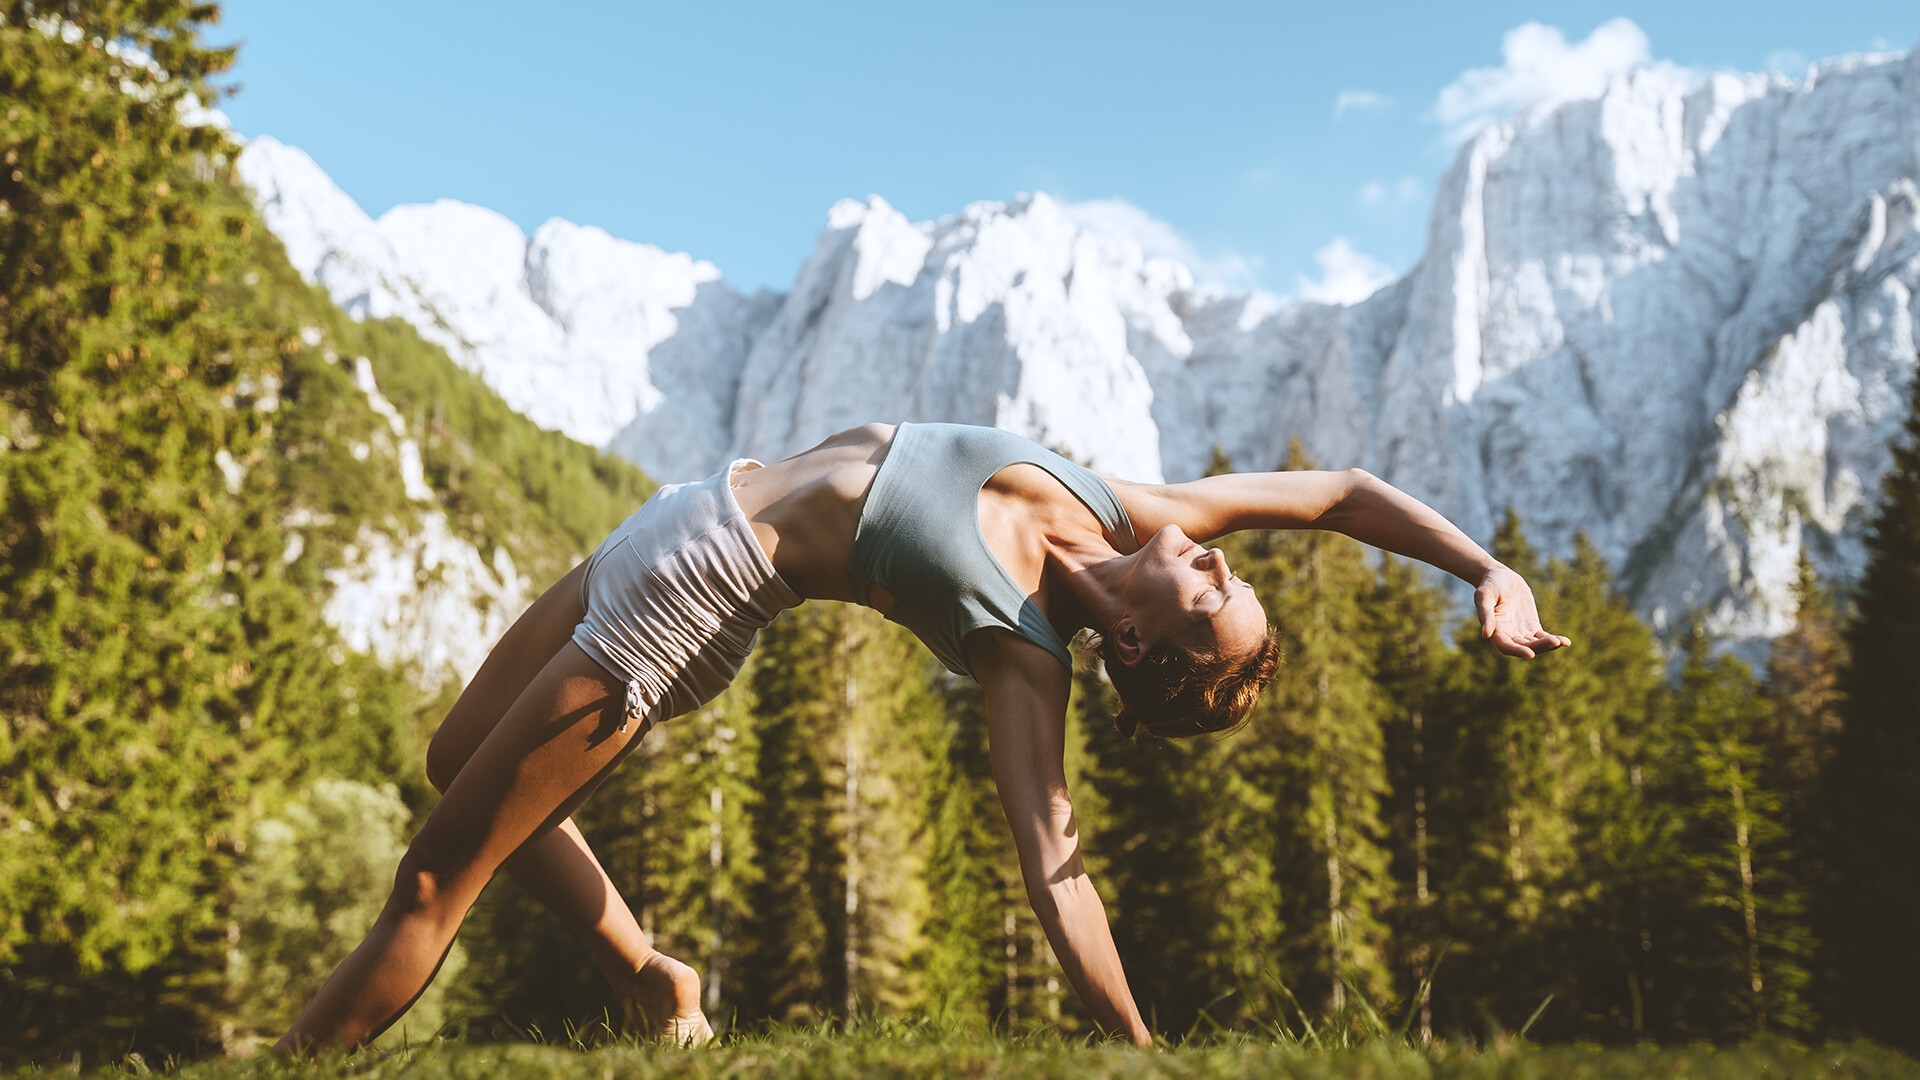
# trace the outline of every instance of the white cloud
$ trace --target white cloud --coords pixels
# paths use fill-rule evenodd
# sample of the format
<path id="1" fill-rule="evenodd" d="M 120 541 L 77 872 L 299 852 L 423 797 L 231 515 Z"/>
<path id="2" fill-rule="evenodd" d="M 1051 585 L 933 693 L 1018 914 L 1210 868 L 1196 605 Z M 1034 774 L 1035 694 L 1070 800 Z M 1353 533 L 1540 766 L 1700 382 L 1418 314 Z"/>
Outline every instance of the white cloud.
<path id="1" fill-rule="evenodd" d="M 1338 120 L 1348 111 L 1354 109 L 1372 109 L 1383 108 L 1391 104 L 1392 98 L 1370 90 L 1344 90 L 1337 96 L 1333 109 L 1333 117 Z"/>
<path id="2" fill-rule="evenodd" d="M 1357 195 L 1364 206 L 1397 209 L 1417 204 L 1422 198 L 1424 193 L 1423 184 L 1414 176 L 1402 176 L 1390 184 L 1383 181 L 1371 181 L 1359 187 Z"/>
<path id="3" fill-rule="evenodd" d="M 1432 115 L 1443 125 L 1448 142 L 1461 143 L 1489 125 L 1530 106 L 1601 97 L 1611 80 L 1637 67 L 1653 65 L 1647 36 L 1632 20 L 1622 17 L 1601 24 L 1586 39 L 1570 45 L 1559 29 L 1531 21 L 1507 32 L 1502 39 L 1502 66 L 1469 69 L 1441 91 Z M 1686 70 L 1662 60 L 1657 66 L 1684 78 Z"/>
<path id="4" fill-rule="evenodd" d="M 1193 272 L 1195 284 L 1202 289 L 1222 291 L 1243 291 L 1253 287 L 1256 272 L 1261 264 L 1259 257 L 1227 253 L 1214 257 L 1203 256 L 1190 240 L 1168 223 L 1154 217 L 1140 207 L 1121 199 L 1100 199 L 1064 204 L 1064 209 L 1075 222 L 1088 231 L 1129 239 L 1137 243 L 1147 258 L 1171 258 L 1187 266 Z"/>
<path id="5" fill-rule="evenodd" d="M 1321 278 L 1316 281 L 1302 276 L 1295 278 L 1303 300 L 1331 304 L 1353 304 L 1365 299 L 1382 287 L 1392 282 L 1396 276 L 1388 266 L 1355 249 L 1345 237 L 1335 237 L 1332 242 L 1314 253 L 1321 270 Z"/>

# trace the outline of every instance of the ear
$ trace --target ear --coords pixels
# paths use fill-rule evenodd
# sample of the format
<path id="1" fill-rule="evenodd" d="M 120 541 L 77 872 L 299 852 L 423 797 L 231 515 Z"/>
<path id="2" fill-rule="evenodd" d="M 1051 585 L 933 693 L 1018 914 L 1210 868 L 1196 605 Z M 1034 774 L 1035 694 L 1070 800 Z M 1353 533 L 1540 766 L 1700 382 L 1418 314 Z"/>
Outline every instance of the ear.
<path id="1" fill-rule="evenodd" d="M 1130 615 L 1124 615 L 1115 625 L 1110 635 L 1116 655 L 1123 665 L 1130 667 L 1136 665 L 1148 653 L 1148 646 L 1143 640 L 1138 627 Z"/>

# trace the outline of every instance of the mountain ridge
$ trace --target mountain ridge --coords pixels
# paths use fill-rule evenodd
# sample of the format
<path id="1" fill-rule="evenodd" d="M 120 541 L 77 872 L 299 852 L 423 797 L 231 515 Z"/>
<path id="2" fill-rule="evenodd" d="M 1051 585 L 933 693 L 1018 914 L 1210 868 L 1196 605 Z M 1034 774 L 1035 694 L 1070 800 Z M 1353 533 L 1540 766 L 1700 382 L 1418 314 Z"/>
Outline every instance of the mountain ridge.
<path id="1" fill-rule="evenodd" d="M 368 219 L 299 151 L 259 138 L 240 165 L 298 268 L 356 314 L 397 314 L 440 343 L 528 417 L 628 458 L 664 481 L 703 475 L 731 456 L 783 457 L 846 425 L 877 418 L 956 420 L 1005 426 L 1135 480 L 1198 476 L 1217 444 L 1245 468 L 1276 465 L 1293 437 L 1326 465 L 1359 465 L 1430 501 L 1483 541 L 1510 505 L 1548 552 L 1565 552 L 1581 530 L 1619 567 L 1644 615 L 1662 629 L 1700 611 L 1715 634 L 1754 656 L 1792 620 L 1793 563 L 1803 546 L 1831 577 L 1858 573 L 1863 530 L 1913 373 L 1920 263 L 1914 183 L 1920 176 L 1920 60 L 1914 54 L 1844 57 L 1812 66 L 1805 80 L 1719 74 L 1690 85 L 1665 68 L 1643 68 L 1613 80 L 1602 97 L 1528 111 L 1471 138 L 1439 184 L 1421 261 L 1368 299 L 1346 306 L 1196 290 L 1188 268 L 1085 225 L 1046 193 L 972 204 L 941 221 L 913 223 L 879 197 L 836 203 L 790 291 L 742 296 L 710 264 L 558 221 L 527 237 L 498 214 L 444 201 Z"/>

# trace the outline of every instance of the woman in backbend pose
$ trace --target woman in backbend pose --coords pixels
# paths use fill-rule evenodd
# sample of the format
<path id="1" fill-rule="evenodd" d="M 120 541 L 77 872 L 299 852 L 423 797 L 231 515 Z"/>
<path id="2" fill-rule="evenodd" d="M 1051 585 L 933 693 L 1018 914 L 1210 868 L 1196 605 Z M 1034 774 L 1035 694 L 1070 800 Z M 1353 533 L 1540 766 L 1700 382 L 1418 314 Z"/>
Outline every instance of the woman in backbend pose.
<path id="1" fill-rule="evenodd" d="M 1120 731 L 1178 738 L 1232 728 L 1247 712 L 1279 661 L 1262 604 L 1205 541 L 1241 529 L 1329 529 L 1436 566 L 1472 584 L 1482 632 L 1503 652 L 1525 658 L 1569 642 L 1542 630 L 1528 585 L 1430 508 L 1361 471 L 1228 474 L 1176 485 L 1133 484 L 1101 477 L 1020 437 L 993 429 L 941 424 L 870 425 L 850 430 L 770 467 L 740 460 L 704 482 L 665 487 L 535 603 L 502 638 L 437 733 L 426 756 L 430 779 L 445 793 L 402 858 L 393 892 L 368 936 L 330 978 L 277 1047 L 294 1053 L 366 1042 L 399 1016 L 428 983 L 481 889 L 501 866 L 587 941 L 631 1019 L 678 1042 L 708 1038 L 696 972 L 654 950 L 569 816 L 653 724 L 694 709 L 720 692 L 737 672 L 757 633 L 781 610 L 811 598 L 867 604 L 913 631 L 951 671 L 977 679 L 986 697 L 993 772 L 1033 906 L 1060 964 L 1095 1023 L 1142 1045 L 1151 1041 L 1120 966 L 1102 905 L 1085 873 L 1063 771 L 1064 726 L 1071 671 L 1066 639 L 1083 626 L 1098 630 L 1104 666 L 1121 699 Z"/>

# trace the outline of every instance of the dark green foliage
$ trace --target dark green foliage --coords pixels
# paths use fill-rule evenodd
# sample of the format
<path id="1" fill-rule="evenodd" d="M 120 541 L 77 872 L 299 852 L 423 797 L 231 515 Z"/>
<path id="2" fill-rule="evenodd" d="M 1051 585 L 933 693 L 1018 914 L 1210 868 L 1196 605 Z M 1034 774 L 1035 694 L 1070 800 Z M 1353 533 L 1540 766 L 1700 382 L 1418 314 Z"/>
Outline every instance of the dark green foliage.
<path id="1" fill-rule="evenodd" d="M 1913 1004 L 1920 999 L 1920 819 L 1920 676 L 1916 675 L 1920 636 L 1920 379 L 1913 379 L 1913 404 L 1882 485 L 1882 500 L 1868 539 L 1868 565 L 1857 592 L 1857 615 L 1845 634 L 1848 657 L 1841 682 L 1843 720 L 1822 785 L 1822 833 L 1830 874 L 1820 887 L 1818 922 L 1829 968 L 1824 998 L 1834 1025 L 1911 1049 L 1920 1049 L 1920 1025 Z"/>
<path id="2" fill-rule="evenodd" d="M 926 750 L 931 765 L 928 778 L 930 850 L 927 861 L 929 917 L 923 962 L 926 1007 L 937 1019 L 958 1024 L 983 1026 L 1005 1010 L 993 1007 L 996 997 L 1005 998 L 1002 914 L 1009 900 L 1003 872 L 1007 842 L 991 774 L 984 701 L 976 683 L 947 676 L 940 679 L 945 698 L 941 724 Z"/>
<path id="3" fill-rule="evenodd" d="M 297 278 L 239 190 L 224 132 L 180 125 L 175 107 L 232 56 L 197 41 L 213 6 L 163 2 L 7 5 L 0 34 L 0 542 L 0 1006 L 0 1055 L 55 1055 L 107 1046 L 179 1053 L 246 1038 L 253 1003 L 228 996 L 229 886 L 254 820 L 275 813 L 288 792 L 326 776 L 400 785 L 416 809 L 431 800 L 418 765 L 417 713 L 443 705 L 371 659 L 350 653 L 321 618 L 330 567 L 360 528 L 410 529 L 415 515 L 390 456 L 353 457 L 348 445 L 384 430 L 339 352 L 371 354 L 381 378 L 439 401 L 445 425 L 427 439 L 429 468 L 461 447 L 486 483 L 448 497 L 462 532 L 503 544 L 546 581 L 640 500 L 646 483 L 635 470 L 533 427 L 402 327 L 357 327 Z M 513 454 L 503 470 L 488 454 Z"/>
<path id="4" fill-rule="evenodd" d="M 838 793 L 834 767 L 844 705 L 842 681 L 832 678 L 838 634 L 833 612 L 821 605 L 809 605 L 784 614 L 762 634 L 751 688 L 758 703 L 760 799 L 753 813 L 753 834 L 761 856 L 761 880 L 752 888 L 747 933 L 750 944 L 739 983 L 737 1003 L 745 1018 L 805 1019 L 835 1013 L 844 1003 L 845 900 L 843 867 L 832 797 Z"/>
<path id="5" fill-rule="evenodd" d="M 286 780 L 321 763 L 349 775 L 392 771 L 412 758 L 395 676 L 357 658 L 327 663 L 324 645 L 334 640 L 283 566 L 280 520 L 287 494 L 273 470 L 276 414 L 259 395 L 304 348 L 295 325 L 253 301 L 245 281 L 264 261 L 248 206 L 232 188 L 225 135 L 176 123 L 175 103 L 230 56 L 195 44 L 194 30 L 212 11 L 196 4 L 58 5 L 79 33 L 75 41 L 13 4 L 0 28 L 0 154 L 0 431 L 0 556 L 0 957 L 10 957 L 5 1025 L 30 1046 L 80 1046 L 135 1037 L 182 1051 L 204 1036 L 219 997 L 204 973 L 224 949 L 214 896 L 238 856 L 245 815 L 270 803 Z M 173 75 L 165 81 L 96 40 L 143 42 Z M 168 1001 L 164 1025 L 116 1006 L 130 992 Z M 243 483 L 229 483 L 220 465 L 249 471 Z"/>
<path id="6" fill-rule="evenodd" d="M 1449 778 L 1435 769 L 1428 750 L 1430 720 L 1441 704 L 1439 691 L 1447 667 L 1458 659 L 1441 632 L 1447 615 L 1446 596 L 1413 564 L 1386 556 L 1366 607 L 1370 622 L 1369 633 L 1377 645 L 1374 675 L 1387 704 L 1382 746 L 1388 773 L 1388 791 L 1380 810 L 1396 894 L 1387 914 L 1393 943 L 1389 962 L 1398 997 L 1405 997 L 1413 1022 L 1409 1029 L 1428 1039 L 1432 1034 L 1431 990 L 1422 995 L 1420 985 L 1438 958 L 1446 937 L 1436 923 L 1429 815 L 1432 801 Z"/>
<path id="7" fill-rule="evenodd" d="M 1285 649 L 1284 669 L 1257 709 L 1250 731 L 1258 762 L 1257 785 L 1273 802 L 1269 820 L 1272 872 L 1278 892 L 1282 937 L 1275 970 L 1307 1009 L 1340 1012 L 1353 990 L 1369 1000 L 1385 1000 L 1390 988 L 1385 920 L 1392 902 L 1379 804 L 1389 788 L 1382 736 L 1390 705 L 1373 675 L 1377 657 L 1365 606 L 1373 579 L 1359 544 L 1334 533 L 1311 531 L 1251 534 L 1242 546 L 1238 572 L 1254 586 L 1279 630 Z M 1295 443 L 1284 469 L 1313 468 Z"/>
<path id="8" fill-rule="evenodd" d="M 1640 875 L 1647 888 L 1646 949 L 1641 968 L 1648 1034 L 1664 1039 L 1737 1037 L 1767 1030 L 1805 1031 L 1811 1021 L 1803 1000 L 1808 945 L 1803 898 L 1792 888 L 1777 794 L 1766 787 L 1762 735 L 1765 705 L 1745 664 L 1732 656 L 1711 657 L 1705 635 L 1695 626 L 1682 641 L 1683 664 L 1678 685 L 1663 695 L 1662 721 L 1644 737 L 1642 808 L 1653 841 L 1641 851 Z"/>

